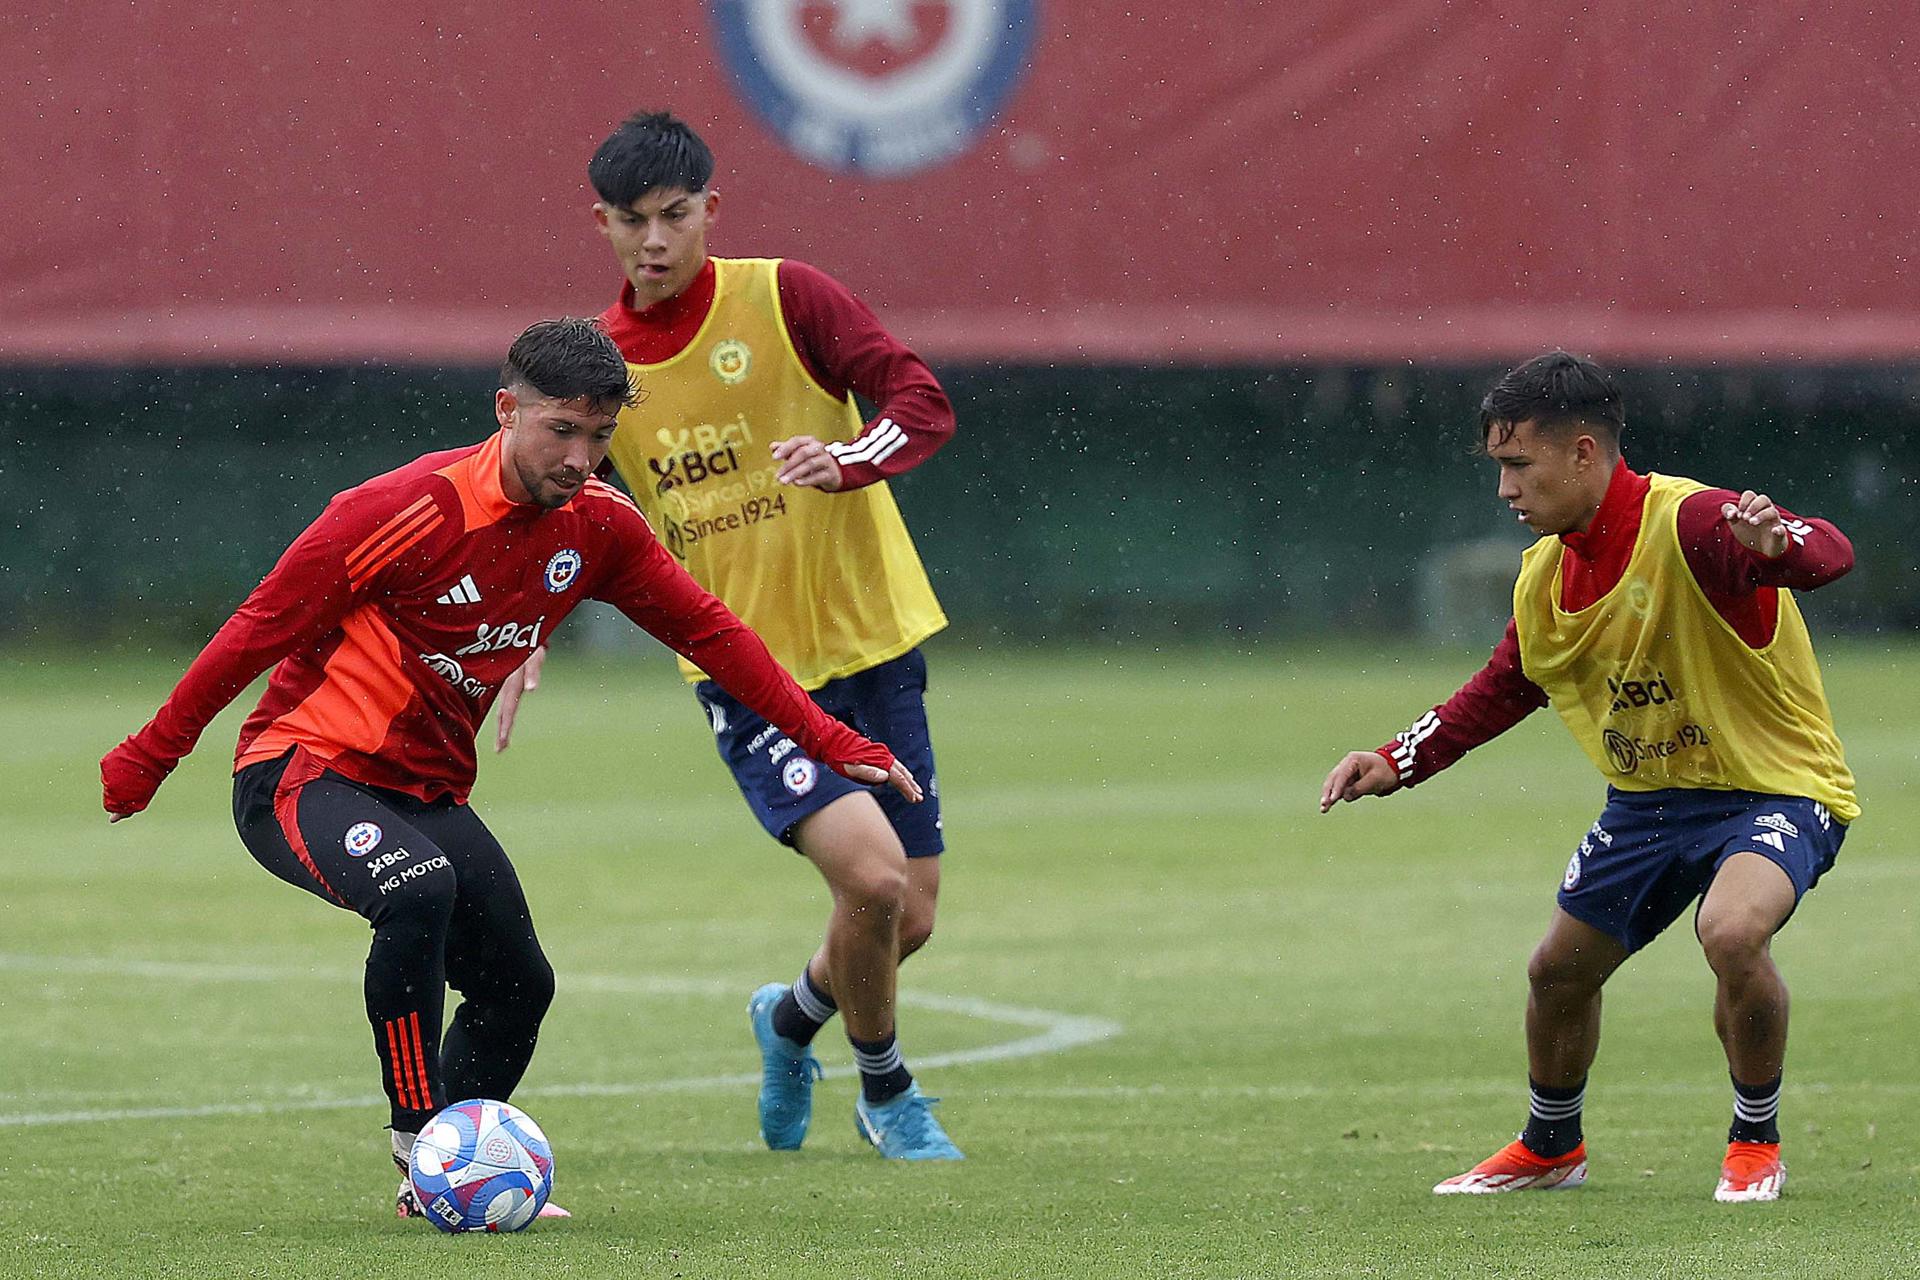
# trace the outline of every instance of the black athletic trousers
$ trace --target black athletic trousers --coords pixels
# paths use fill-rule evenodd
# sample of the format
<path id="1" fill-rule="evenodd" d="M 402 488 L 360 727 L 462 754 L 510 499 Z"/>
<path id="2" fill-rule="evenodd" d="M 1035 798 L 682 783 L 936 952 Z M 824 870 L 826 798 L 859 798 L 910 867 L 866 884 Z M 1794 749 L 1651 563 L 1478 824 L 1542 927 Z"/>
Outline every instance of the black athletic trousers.
<path id="1" fill-rule="evenodd" d="M 234 813 L 239 835 L 256 860 L 275 876 L 368 920 L 374 933 L 365 969 L 365 1001 L 395 1129 L 414 1133 L 441 1107 L 471 1097 L 507 1100 L 531 1060 L 539 1026 L 555 992 L 553 971 L 540 948 L 520 884 L 502 848 L 468 806 L 448 800 L 427 803 L 399 792 L 359 784 L 328 770 L 302 748 L 243 769 L 235 776 Z M 464 998 L 442 1037 L 445 990 L 450 986 Z"/>

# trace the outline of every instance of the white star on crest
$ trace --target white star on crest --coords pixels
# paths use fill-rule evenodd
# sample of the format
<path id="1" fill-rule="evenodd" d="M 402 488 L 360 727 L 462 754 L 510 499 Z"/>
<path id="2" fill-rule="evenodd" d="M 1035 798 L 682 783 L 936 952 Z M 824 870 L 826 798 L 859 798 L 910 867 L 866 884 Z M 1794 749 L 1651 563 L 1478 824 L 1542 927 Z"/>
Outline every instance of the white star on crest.
<path id="1" fill-rule="evenodd" d="M 831 0 L 836 13 L 833 29 L 833 40 L 842 47 L 855 48 L 876 36 L 891 47 L 900 48 L 910 46 L 916 38 L 917 27 L 910 10 L 911 0 Z"/>

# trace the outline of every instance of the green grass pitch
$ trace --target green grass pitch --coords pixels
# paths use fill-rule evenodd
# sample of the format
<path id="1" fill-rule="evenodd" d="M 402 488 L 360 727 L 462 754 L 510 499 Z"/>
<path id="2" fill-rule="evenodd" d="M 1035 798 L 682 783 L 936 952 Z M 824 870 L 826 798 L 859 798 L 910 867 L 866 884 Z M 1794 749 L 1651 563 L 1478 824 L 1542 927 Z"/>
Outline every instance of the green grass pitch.
<path id="1" fill-rule="evenodd" d="M 475 804 L 517 860 L 561 988 L 521 1095 L 556 1144 L 558 1199 L 577 1215 L 510 1238 L 449 1238 L 392 1217 L 375 1062 L 357 993 L 365 926 L 257 869 L 232 834 L 226 774 L 238 713 L 222 718 L 146 815 L 110 828 L 98 809 L 97 756 L 152 711 L 178 671 L 173 661 L 11 656 L 0 676 L 0 1276 L 1264 1277 L 1269 1276 L 1913 1276 L 1920 1268 L 1915 911 L 1920 895 L 1920 649 L 1859 643 L 1826 646 L 1827 681 L 1867 807 L 1836 868 L 1776 944 L 1796 1000 L 1783 1123 L 1792 1182 L 1776 1206 L 1724 1206 L 1710 1201 L 1731 1100 L 1710 1018 L 1711 980 L 1686 927 L 1676 928 L 1615 979 L 1587 1113 L 1592 1181 L 1575 1194 L 1436 1199 L 1428 1189 L 1510 1138 L 1524 1117 L 1523 965 L 1602 787 L 1555 721 L 1541 714 L 1421 791 L 1316 815 L 1317 784 L 1341 751 L 1374 745 L 1451 691 L 1482 655 L 1277 647 L 1252 657 L 1210 651 L 1005 654 L 937 641 L 930 701 L 951 845 L 939 931 L 906 971 L 901 1043 L 968 1159 L 958 1166 L 890 1166 L 855 1139 L 845 1041 L 829 1032 L 813 1133 L 802 1153 L 768 1153 L 755 1134 L 745 996 L 761 981 L 790 978 L 817 938 L 826 900 L 814 873 L 759 834 L 719 765 L 692 699 L 661 660 L 556 659 L 511 754 L 484 760 Z"/>

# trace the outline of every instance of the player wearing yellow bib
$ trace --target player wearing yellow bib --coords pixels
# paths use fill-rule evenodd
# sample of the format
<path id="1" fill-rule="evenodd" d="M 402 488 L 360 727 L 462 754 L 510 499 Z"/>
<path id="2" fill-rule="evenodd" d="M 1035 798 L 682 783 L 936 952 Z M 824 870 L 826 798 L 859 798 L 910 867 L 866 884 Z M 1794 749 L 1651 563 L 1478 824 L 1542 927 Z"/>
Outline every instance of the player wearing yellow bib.
<path id="1" fill-rule="evenodd" d="M 709 258 L 705 242 L 719 209 L 710 150 L 687 125 L 665 113 L 632 116 L 601 144 L 589 165 L 594 217 L 627 278 L 620 299 L 599 318 L 646 389 L 642 401 L 622 416 L 610 459 L 666 545 L 697 581 L 747 621 L 826 712 L 887 741 L 926 788 L 926 803 L 912 807 L 833 773 L 689 663 L 682 664 L 744 797 L 769 833 L 813 861 L 833 898 L 824 942 L 793 984 L 767 984 L 753 994 L 748 1010 L 764 1068 L 759 1107 L 763 1138 L 776 1150 L 800 1147 L 810 1122 L 814 1034 L 841 1012 L 863 1085 L 855 1110 L 860 1131 L 885 1157 L 960 1159 L 900 1056 L 895 1027 L 896 969 L 932 932 L 943 848 L 935 771 L 924 711 L 925 664 L 918 645 L 947 624 L 885 481 L 927 459 L 953 434 L 953 410 L 933 374 L 843 286 L 815 268 L 790 260 Z M 502 694 L 501 743 L 510 725 L 518 689 Z M 870 423 L 855 408 L 855 391 L 879 407 Z"/>
<path id="2" fill-rule="evenodd" d="M 1597 1053 L 1603 983 L 1626 960 L 1697 902 L 1695 931 L 1717 982 L 1714 1023 L 1726 1051 L 1735 1094 L 1733 1122 L 1715 1196 L 1722 1201 L 1773 1201 L 1784 1184 L 1777 1119 L 1787 1035 L 1788 991 L 1770 955 L 1770 940 L 1834 860 L 1858 805 L 1794 590 L 1813 590 L 1852 568 L 1851 544 L 1828 522 L 1793 516 L 1761 493 L 1713 489 L 1686 479 L 1632 472 L 1619 453 L 1624 407 L 1613 381 L 1589 361 L 1556 351 L 1512 370 L 1486 395 L 1480 417 L 1486 451 L 1499 467 L 1499 495 L 1540 540 L 1525 553 L 1514 593 L 1514 618 L 1489 664 L 1456 694 L 1377 751 L 1349 753 L 1324 782 L 1320 808 L 1421 783 L 1540 707 L 1551 704 L 1609 783 L 1608 803 L 1567 864 L 1551 926 L 1530 960 L 1526 1033 L 1531 1091 L 1528 1124 L 1516 1142 L 1434 1190 L 1444 1194 L 1575 1188 L 1587 1177 L 1581 1114 L 1588 1071 Z"/>

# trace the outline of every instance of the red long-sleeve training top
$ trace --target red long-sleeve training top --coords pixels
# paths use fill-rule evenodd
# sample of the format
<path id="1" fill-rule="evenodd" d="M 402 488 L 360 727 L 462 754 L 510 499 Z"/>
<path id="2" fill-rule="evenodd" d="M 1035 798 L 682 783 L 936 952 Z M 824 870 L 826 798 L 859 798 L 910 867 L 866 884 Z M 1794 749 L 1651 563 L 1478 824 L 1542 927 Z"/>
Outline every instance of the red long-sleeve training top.
<path id="1" fill-rule="evenodd" d="M 595 479 L 558 510 L 510 501 L 501 488 L 501 434 L 478 445 L 430 454 L 336 496 L 201 652 L 151 722 L 127 740 L 128 763 L 154 787 L 195 744 L 208 722 L 263 671 L 279 664 L 239 737 L 235 769 L 301 746 L 344 777 L 430 799 L 465 799 L 476 777 L 475 736 L 503 681 L 587 598 L 605 600 L 702 669 L 823 763 L 892 764 L 890 753 L 821 711 L 775 661 L 757 636 L 673 561 L 629 497 Z M 108 778 L 108 808 L 114 809 L 114 778 Z"/>

